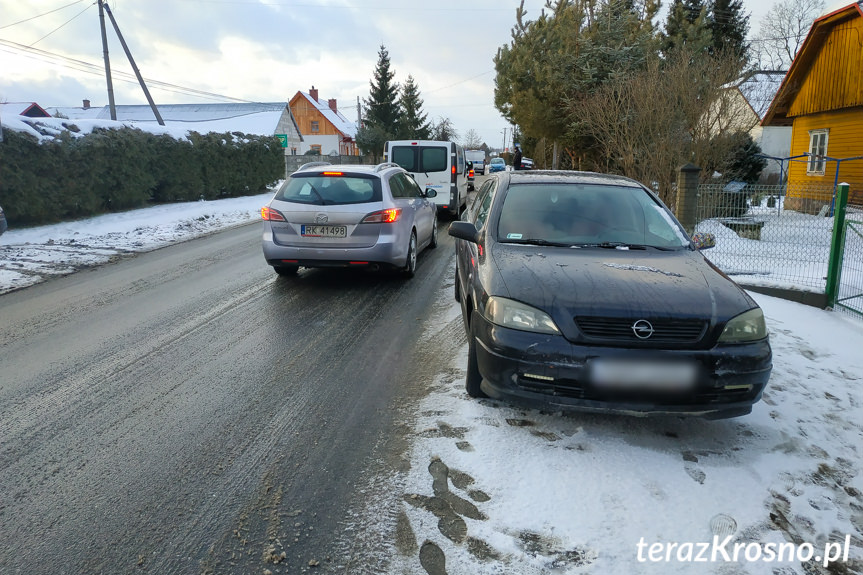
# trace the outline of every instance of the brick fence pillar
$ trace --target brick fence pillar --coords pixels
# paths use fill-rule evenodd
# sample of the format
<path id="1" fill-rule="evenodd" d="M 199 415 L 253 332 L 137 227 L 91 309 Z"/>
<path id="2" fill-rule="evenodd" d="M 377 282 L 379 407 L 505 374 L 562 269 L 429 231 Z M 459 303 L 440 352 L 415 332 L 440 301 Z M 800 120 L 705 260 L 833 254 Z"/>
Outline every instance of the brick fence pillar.
<path id="1" fill-rule="evenodd" d="M 696 213 L 700 168 L 690 163 L 689 163 L 678 169 L 677 186 L 677 194 L 674 208 L 675 214 L 678 219 L 691 236 L 694 232 L 697 222 L 697 215 Z"/>

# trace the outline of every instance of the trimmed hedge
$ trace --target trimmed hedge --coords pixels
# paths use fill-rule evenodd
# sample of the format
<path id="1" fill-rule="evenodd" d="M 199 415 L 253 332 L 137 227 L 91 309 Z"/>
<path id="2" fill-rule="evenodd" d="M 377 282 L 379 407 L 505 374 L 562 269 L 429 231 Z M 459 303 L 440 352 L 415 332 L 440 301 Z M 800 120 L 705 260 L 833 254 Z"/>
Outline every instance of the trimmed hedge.
<path id="1" fill-rule="evenodd" d="M 223 198 L 259 194 L 285 174 L 284 153 L 276 136 L 245 135 L 240 133 L 208 134 L 190 133 L 187 140 L 179 140 L 167 135 L 158 135 L 132 128 L 98 129 L 81 137 L 65 131 L 54 139 L 41 142 L 29 134 L 4 129 L 4 140 L 0 145 L 0 201 L 11 226 L 47 224 L 161 203 Z"/>

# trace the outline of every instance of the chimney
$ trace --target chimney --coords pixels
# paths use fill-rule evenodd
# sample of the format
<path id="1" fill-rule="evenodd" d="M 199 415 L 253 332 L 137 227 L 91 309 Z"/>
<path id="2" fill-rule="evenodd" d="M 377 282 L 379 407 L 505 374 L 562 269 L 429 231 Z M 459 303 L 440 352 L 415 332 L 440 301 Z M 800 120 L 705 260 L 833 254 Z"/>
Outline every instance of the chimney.
<path id="1" fill-rule="evenodd" d="M 84 99 L 83 102 L 83 107 L 85 110 L 90 108 L 90 100 L 86 99 Z"/>
<path id="2" fill-rule="evenodd" d="M 318 90 L 313 86 L 312 86 L 309 93 L 310 97 L 316 102 L 318 101 Z"/>
<path id="3" fill-rule="evenodd" d="M 329 99 L 328 102 L 329 107 L 333 112 L 337 112 L 337 100 L 335 99 Z"/>

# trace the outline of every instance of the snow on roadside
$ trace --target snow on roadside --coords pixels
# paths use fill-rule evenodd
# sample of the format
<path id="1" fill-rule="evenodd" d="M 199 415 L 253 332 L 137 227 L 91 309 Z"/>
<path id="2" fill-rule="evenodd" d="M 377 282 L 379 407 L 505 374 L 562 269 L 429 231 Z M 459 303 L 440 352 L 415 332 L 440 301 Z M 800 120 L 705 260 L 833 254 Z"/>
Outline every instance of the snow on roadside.
<path id="1" fill-rule="evenodd" d="M 723 573 L 780 574 L 827 573 L 816 561 L 766 562 L 766 549 L 790 542 L 813 545 L 814 556 L 821 557 L 828 542 L 849 543 L 849 572 L 863 572 L 863 477 L 860 472 L 863 441 L 860 386 L 863 381 L 863 325 L 836 314 L 752 293 L 765 311 L 771 331 L 775 368 L 764 398 L 747 417 L 719 421 L 673 418 L 638 419 L 624 416 L 546 413 L 488 400 L 469 400 L 464 390 L 466 343 L 421 405 L 403 502 L 415 538 L 417 553 L 399 556 L 390 572 L 439 574 L 554 573 Z M 676 552 L 712 542 L 715 535 L 741 547 L 737 561 L 725 562 L 721 551 L 714 562 L 700 563 Z M 455 302 L 437 312 L 440 323 L 462 327 Z M 651 544 L 661 544 L 663 553 L 671 549 L 671 561 L 650 562 L 648 552 Z M 746 560 L 746 549 L 752 558 L 761 549 L 761 560 Z"/>
<path id="2" fill-rule="evenodd" d="M 41 282 L 51 276 L 69 274 L 81 268 L 102 264 L 123 254 L 148 251 L 260 219 L 260 209 L 271 199 L 273 191 L 258 195 L 210 201 L 187 202 L 163 205 L 51 225 L 9 230 L 0 237 L 0 294 Z"/>

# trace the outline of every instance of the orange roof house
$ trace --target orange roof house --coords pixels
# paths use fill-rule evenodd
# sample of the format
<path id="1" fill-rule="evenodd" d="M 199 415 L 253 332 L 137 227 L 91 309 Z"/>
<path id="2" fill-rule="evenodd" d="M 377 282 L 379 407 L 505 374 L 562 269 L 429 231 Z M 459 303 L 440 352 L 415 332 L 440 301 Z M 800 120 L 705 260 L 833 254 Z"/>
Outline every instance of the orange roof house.
<path id="1" fill-rule="evenodd" d="M 360 155 L 355 139 L 357 130 L 356 124 L 347 119 L 339 110 L 336 99 L 330 99 L 326 102 L 319 100 L 318 90 L 313 85 L 309 93 L 298 91 L 291 100 L 289 105 L 303 138 L 303 142 L 299 153 L 304 154 L 310 151 L 316 152 L 324 156 L 341 155 Z"/>

